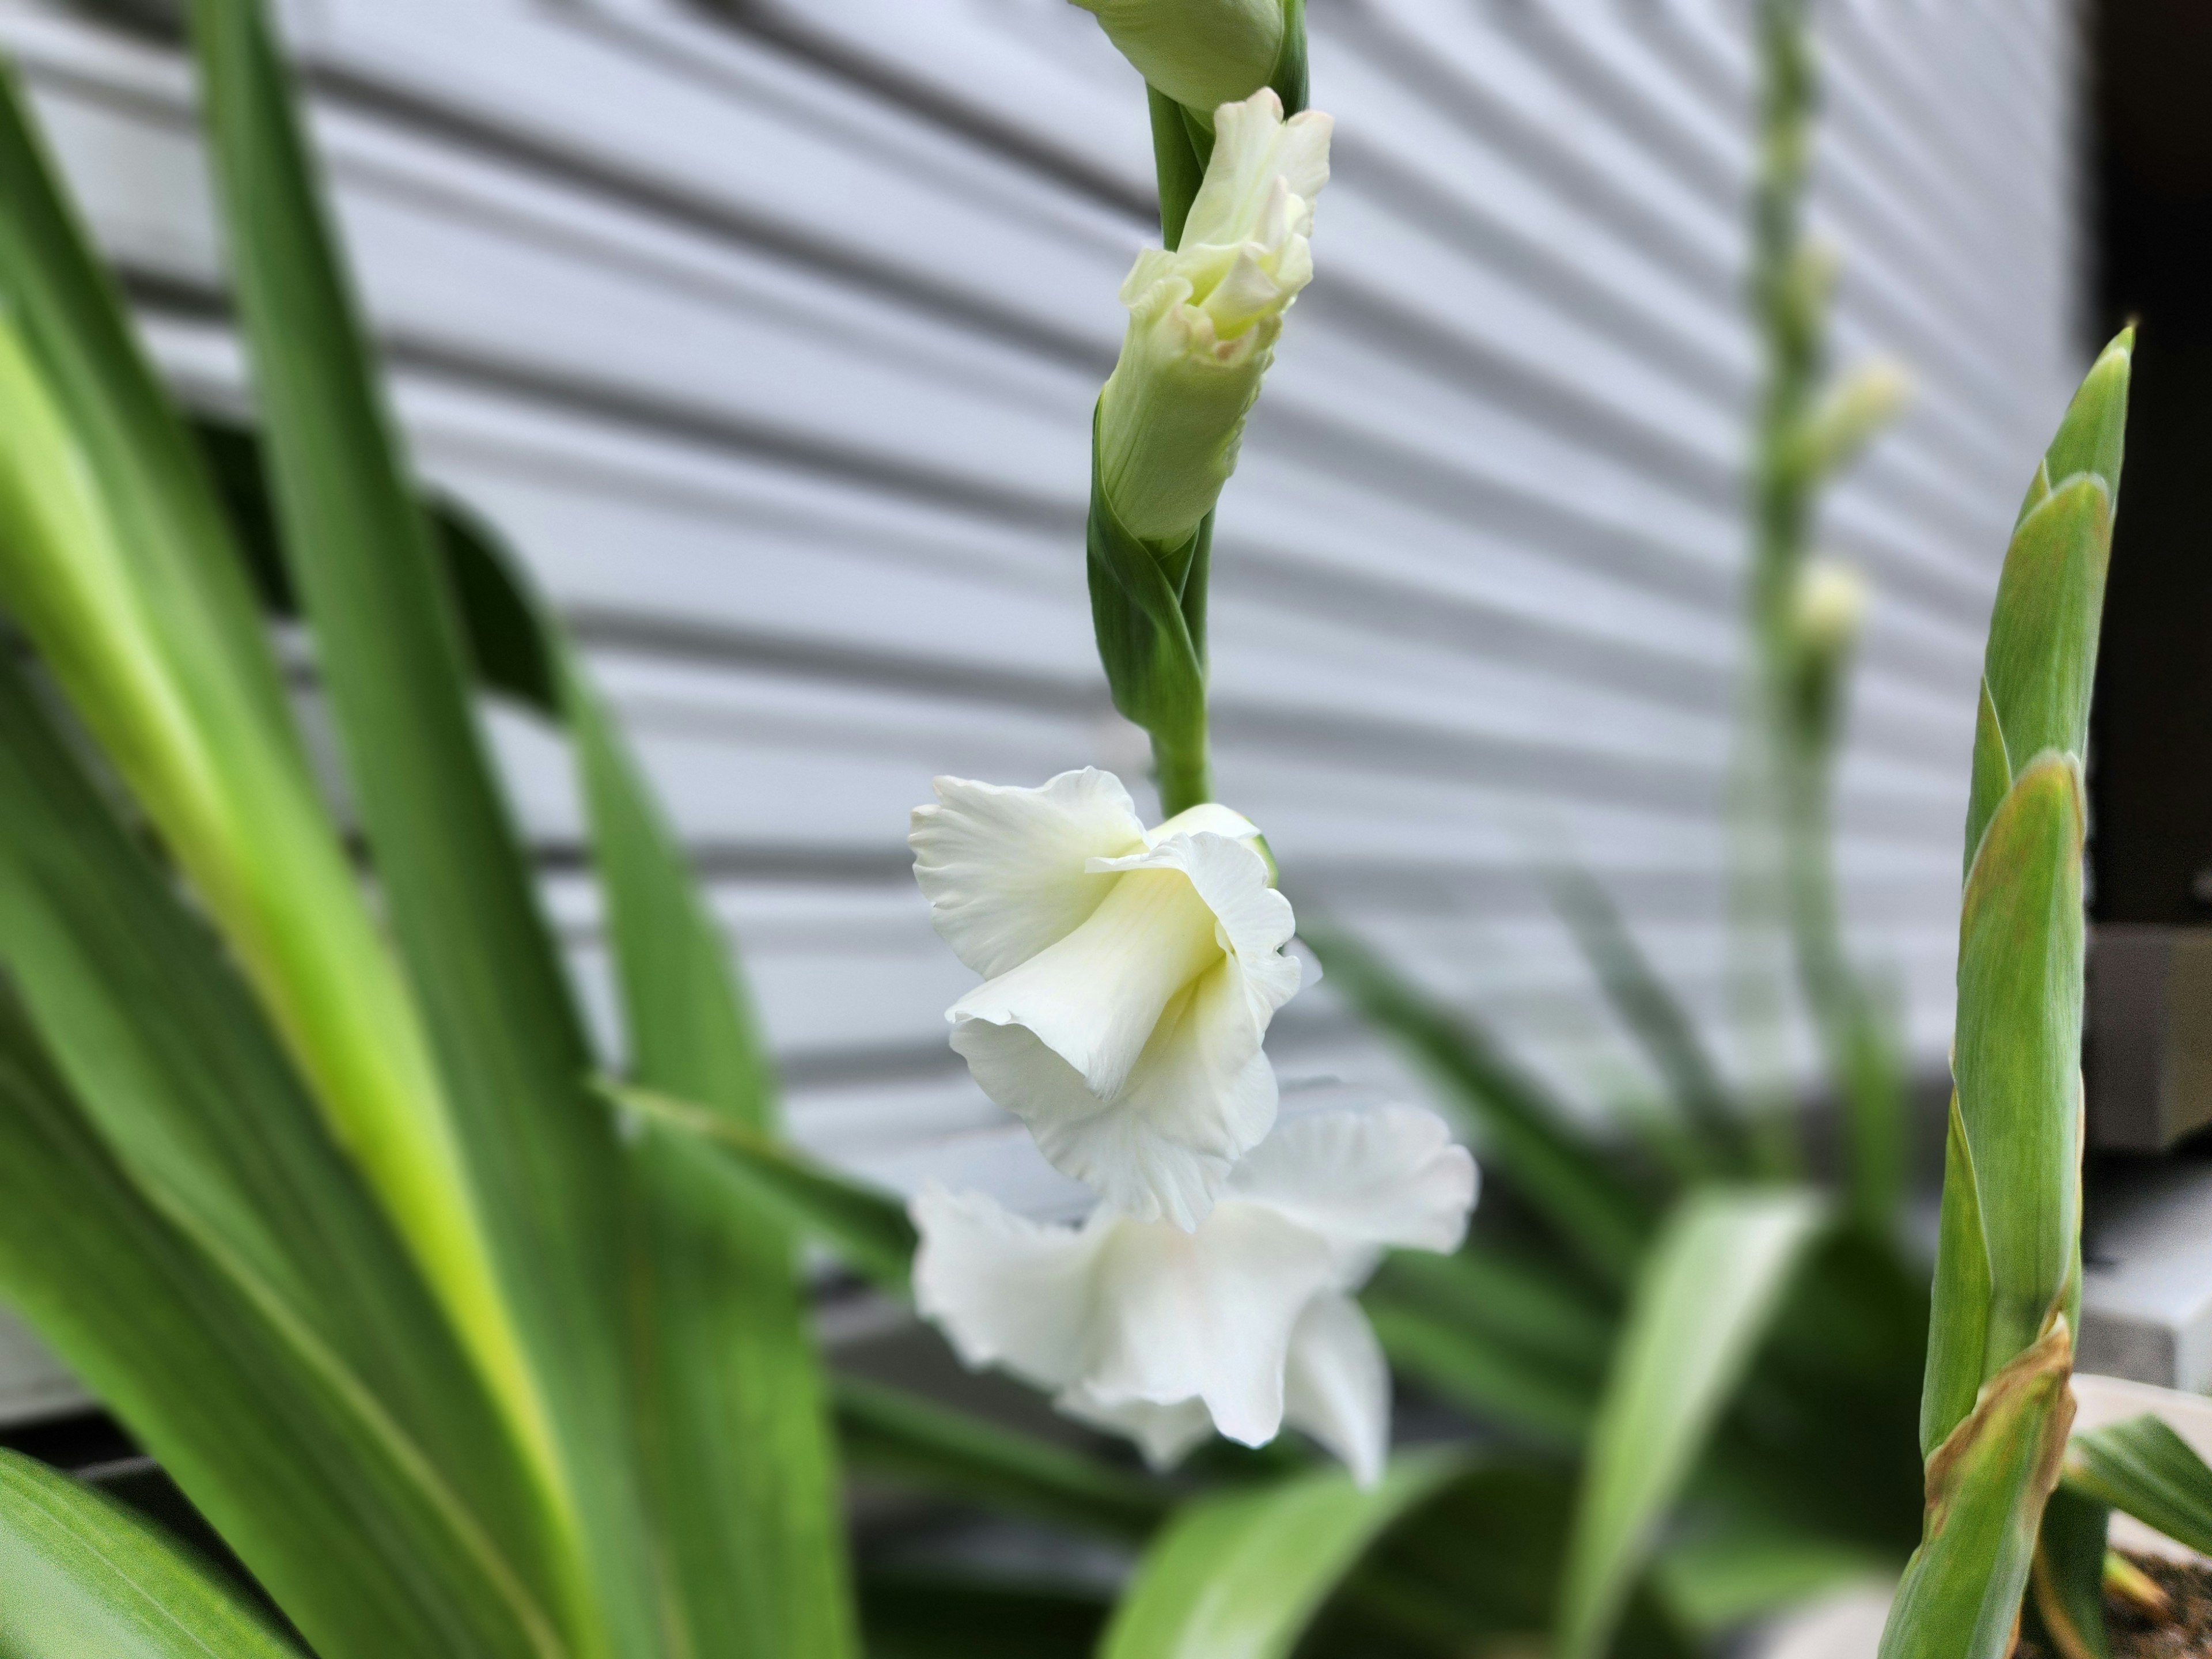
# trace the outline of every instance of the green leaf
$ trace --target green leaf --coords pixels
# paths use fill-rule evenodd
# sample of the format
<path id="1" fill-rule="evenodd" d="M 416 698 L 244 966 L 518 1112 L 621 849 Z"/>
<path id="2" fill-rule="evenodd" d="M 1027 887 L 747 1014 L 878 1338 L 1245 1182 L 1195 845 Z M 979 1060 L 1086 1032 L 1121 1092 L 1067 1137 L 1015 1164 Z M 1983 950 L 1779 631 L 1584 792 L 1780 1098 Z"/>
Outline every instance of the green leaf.
<path id="1" fill-rule="evenodd" d="M 382 400 L 295 109 L 258 0 L 194 7 L 191 25 L 223 227 L 264 431 L 288 569 L 312 624 L 319 667 L 390 924 L 428 1026 L 507 1307 L 525 1351 L 526 1389 L 506 1392 L 575 1528 L 575 1583 L 617 1648 L 651 1649 L 661 1640 L 660 1595 L 633 1461 L 618 1251 L 625 1212 L 610 1117 L 587 1087 L 592 1058 L 470 706 L 454 604 Z"/>
<path id="2" fill-rule="evenodd" d="M 297 1659 L 298 1652 L 256 1607 L 162 1533 L 119 1504 L 17 1454 L 0 1449 L 0 1645 L 14 1659 Z"/>
<path id="3" fill-rule="evenodd" d="M 2147 1413 L 2106 1427 L 2075 1435 L 2068 1444 L 2063 1474 L 2066 1488 L 2081 1497 L 2123 1511 L 2192 1549 L 2212 1554 L 2212 1471 L 2172 1428 L 2154 1414 Z"/>
<path id="4" fill-rule="evenodd" d="M 1918 1433 L 1923 1458 L 1932 1454 L 1972 1410 L 1984 1376 L 1991 1287 L 1990 1267 L 1978 1196 L 1979 1186 L 1954 1090 L 1949 1103 L 1937 1249 Z"/>
<path id="5" fill-rule="evenodd" d="M 2045 453 L 2042 469 L 2046 489 L 2080 473 L 2099 477 L 2116 498 L 2120 485 L 2131 370 L 2133 330 L 2131 325 L 2114 336 L 2085 377 Z"/>
<path id="6" fill-rule="evenodd" d="M 2063 1659 L 2109 1659 L 2110 1647 L 2104 1614 L 2104 1572 L 2110 1511 L 2106 1504 L 2076 1495 L 2063 1486 L 2051 1493 L 2045 1507 L 2031 1578 L 2031 1606 L 2042 1626 L 2047 1647 Z"/>
<path id="7" fill-rule="evenodd" d="M 0 76 L 0 597 L 219 925 L 337 1133 L 358 1161 L 486 1373 L 523 1415 L 531 1395 L 420 1025 L 308 771 L 255 607 L 198 456 L 135 343 L 112 283 L 59 193 L 10 77 Z"/>
<path id="8" fill-rule="evenodd" d="M 917 1234 L 902 1203 L 895 1197 L 845 1177 L 776 1139 L 727 1117 L 648 1090 L 608 1083 L 604 1086 L 610 1097 L 647 1123 L 681 1132 L 714 1149 L 734 1189 L 765 1205 L 836 1252 L 849 1266 L 894 1295 L 907 1295 Z"/>
<path id="9" fill-rule="evenodd" d="M 2078 1237 L 2080 1073 L 2083 945 L 2081 879 L 2083 814 L 2078 763 L 2071 757 L 2045 755 L 2024 769 L 1990 823 L 1962 899 L 1957 1030 L 1954 1063 L 1960 1120 L 1978 1194 L 1990 1286 L 1983 1379 L 2036 1340 L 2069 1282 Z M 1938 1284 L 1955 1280 L 1954 1270 L 1939 1264 Z"/>
<path id="10" fill-rule="evenodd" d="M 1965 840 L 1965 870 L 1970 872 L 1988 823 L 2014 781 L 2011 761 L 1985 679 L 1980 685 L 1972 754 L 1968 813 Z"/>
<path id="11" fill-rule="evenodd" d="M 1602 884 L 1584 870 L 1564 866 L 1553 872 L 1549 883 L 1554 902 L 1617 1015 L 1642 1047 L 1670 1091 L 1679 1112 L 1698 1130 L 1703 1159 L 1716 1171 L 1742 1174 L 1750 1162 L 1744 1127 L 1718 1068 L 1688 1013 L 1650 963 Z"/>
<path id="12" fill-rule="evenodd" d="M 1331 1593 L 1383 1531 L 1469 1467 L 1459 1453 L 1433 1452 L 1397 1459 L 1374 1487 L 1363 1490 L 1339 1470 L 1319 1471 L 1261 1488 L 1210 1497 L 1187 1505 L 1147 1551 L 1100 1645 L 1100 1659 L 1285 1659 Z"/>
<path id="13" fill-rule="evenodd" d="M 1149 732 L 1164 814 L 1170 817 L 1211 798 L 1206 699 L 1206 605 L 1213 514 L 1209 511 L 1185 544 L 1155 550 L 1125 530 L 1106 496 L 1098 462 L 1094 412 L 1091 498 L 1086 532 L 1086 569 L 1097 646 L 1115 709 Z"/>
<path id="14" fill-rule="evenodd" d="M 2058 1326 L 1990 1378 L 1974 1409 L 1928 1461 L 1928 1508 L 1923 1540 L 1909 1565 L 1883 1633 L 1879 1659 L 2003 1659 L 2009 1650 L 2032 1563 L 2045 1501 L 2057 1480 L 2072 1408 L 2066 1385 L 2072 1359 L 2066 1332 Z"/>
<path id="15" fill-rule="evenodd" d="M 1557 1650 L 1563 1659 L 1585 1659 L 1602 1652 L 1655 1534 L 1765 1334 L 1792 1271 L 1826 1219 L 1824 1203 L 1808 1192 L 1716 1187 L 1687 1194 L 1669 1218 L 1639 1276 L 1591 1442 L 1559 1608 Z"/>
<path id="16" fill-rule="evenodd" d="M 1388 1299 L 1363 1298 L 1363 1304 L 1395 1374 L 1413 1382 L 1486 1423 L 1508 1426 L 1548 1445 L 1567 1448 L 1579 1444 L 1595 1410 L 1595 1385 L 1522 1353 L 1489 1334 Z"/>
<path id="17" fill-rule="evenodd" d="M 1308 921 L 1300 934 L 1322 960 L 1332 986 L 1366 1019 L 1407 1048 L 1466 1109 L 1477 1128 L 1486 1171 L 1508 1182 L 1577 1254 L 1614 1283 L 1626 1279 L 1650 1234 L 1650 1206 L 1613 1171 L 1599 1148 L 1570 1125 L 1571 1116 L 1534 1081 L 1516 1068 L 1469 1020 L 1453 1013 L 1352 937 Z"/>
<path id="18" fill-rule="evenodd" d="M 0 950 L 44 1040 L 14 1024 L 17 1048 L 54 1054 L 86 1122 L 65 1143 L 97 1133 L 131 1187 L 115 1241 L 53 1237 L 22 1216 L 0 1283 L 152 1447 L 332 1659 L 386 1628 L 359 1604 L 372 1595 L 394 1615 L 459 1620 L 452 1650 L 495 1651 L 553 1644 L 549 1523 L 517 1446 L 386 1220 L 301 1088 L 219 950 L 113 814 L 10 670 L 0 679 Z M 252 1332 L 234 1344 L 259 1355 L 255 1388 L 238 1393 L 227 1363 L 211 1377 L 191 1370 L 193 1342 L 148 1351 L 137 1326 L 161 1328 L 210 1304 Z M 38 1083 L 45 1062 L 21 1053 L 25 1091 L 0 1110 L 0 1132 L 19 1140 L 0 1163 L 46 1157 L 19 1144 L 63 1133 L 39 1121 L 64 1112 L 62 1082 Z M 289 1415 L 313 1443 L 297 1472 L 270 1485 L 259 1460 L 268 1419 Z M 131 1267 L 131 1242 L 179 1259 L 133 1291 L 94 1288 Z M 356 1494 L 311 1474 L 343 1451 Z M 380 1582 L 366 1561 L 394 1555 L 398 1585 Z M 274 1407 L 261 1395 L 289 1388 L 301 1395 Z M 312 1521 L 301 1486 L 324 1506 Z M 374 1520 L 374 1545 L 356 1534 Z"/>
<path id="19" fill-rule="evenodd" d="M 1151 1533 L 1172 1506 L 1173 1493 L 1161 1483 L 900 1389 L 845 1375 L 834 1382 L 838 1422 L 846 1454 L 856 1468 L 879 1480 L 1046 1522 L 1121 1539 L 1140 1540 Z"/>

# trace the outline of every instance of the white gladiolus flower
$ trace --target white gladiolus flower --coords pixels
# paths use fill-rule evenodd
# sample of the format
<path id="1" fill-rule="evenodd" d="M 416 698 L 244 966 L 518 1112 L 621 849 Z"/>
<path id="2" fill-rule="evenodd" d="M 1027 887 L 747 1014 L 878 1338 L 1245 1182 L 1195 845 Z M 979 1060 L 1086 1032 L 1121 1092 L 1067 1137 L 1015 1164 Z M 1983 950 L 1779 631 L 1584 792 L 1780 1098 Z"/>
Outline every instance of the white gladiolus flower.
<path id="1" fill-rule="evenodd" d="M 1313 275 L 1310 246 L 1314 199 L 1328 178 L 1329 116 L 1309 111 L 1285 122 L 1278 94 L 1264 87 L 1241 103 L 1223 104 L 1215 114 L 1216 145 L 1176 252 L 1151 247 L 1139 254 L 1120 292 L 1131 314 L 1119 361 L 1102 392 L 1098 419 L 1099 460 L 1105 494 L 1125 529 L 1139 540 L 1170 548 L 1184 541 L 1214 504 L 1235 464 L 1244 418 L 1257 396 L 1287 308 Z"/>
<path id="2" fill-rule="evenodd" d="M 1243 98 L 1269 80 L 1281 50 L 1285 28 L 1282 0 L 1074 0 L 1094 15 L 1114 45 L 1152 87 L 1192 110 L 1208 113 L 1224 102 Z"/>
<path id="3" fill-rule="evenodd" d="M 1458 1246 L 1476 1190 L 1475 1164 L 1434 1115 L 1405 1106 L 1322 1112 L 1285 1121 L 1236 1169 L 1212 1212 L 1194 1233 L 1133 1218 L 1103 1204 L 1079 1227 L 1035 1224 L 979 1194 L 926 1190 L 910 1206 L 921 1240 L 913 1274 L 917 1304 L 971 1368 L 995 1365 L 1048 1390 L 1065 1413 L 1134 1438 L 1156 1468 L 1175 1463 L 1212 1429 L 1250 1446 L 1267 1443 L 1287 1421 L 1336 1454 L 1364 1485 L 1380 1475 L 1388 1447 L 1389 1371 L 1370 1327 L 1351 1297 L 1390 1246 L 1449 1251 Z"/>
<path id="4" fill-rule="evenodd" d="M 909 841 L 938 932 L 985 981 L 948 1010 L 952 1043 L 990 1098 L 1024 1120 L 1048 1159 L 1132 1216 L 1194 1228 L 1203 1219 L 1232 1164 L 1268 1133 L 1278 1104 L 1275 1077 L 1261 1046 L 1272 1014 L 1299 988 L 1301 964 L 1282 951 L 1294 931 L 1290 903 L 1273 888 L 1254 825 L 1224 806 L 1199 805 L 1147 832 L 1118 778 L 1091 768 L 1025 789 L 937 778 L 938 804 L 915 809 Z"/>

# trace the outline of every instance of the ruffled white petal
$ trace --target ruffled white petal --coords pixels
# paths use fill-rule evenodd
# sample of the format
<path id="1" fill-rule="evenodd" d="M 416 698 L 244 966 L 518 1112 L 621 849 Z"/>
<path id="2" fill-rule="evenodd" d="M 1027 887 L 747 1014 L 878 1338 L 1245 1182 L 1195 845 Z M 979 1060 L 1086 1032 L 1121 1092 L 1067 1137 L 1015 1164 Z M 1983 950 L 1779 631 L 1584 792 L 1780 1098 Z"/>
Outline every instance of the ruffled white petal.
<path id="1" fill-rule="evenodd" d="M 921 1237 L 912 1271 L 916 1308 L 942 1329 L 963 1362 L 974 1369 L 996 1364 L 1040 1387 L 1056 1390 L 1079 1378 L 1087 1366 L 1096 1318 L 1092 1297 L 1097 1260 L 1115 1219 L 1103 1212 L 1081 1229 L 1041 1224 L 1013 1213 L 984 1194 L 931 1188 L 915 1197 L 908 1208 Z"/>
<path id="2" fill-rule="evenodd" d="M 1267 863 L 1247 841 L 1204 830 L 1164 836 L 1141 853 L 1092 860 L 1089 868 L 1103 872 L 1181 871 L 1218 922 L 1217 942 L 1237 963 L 1256 1020 L 1263 1031 L 1272 1015 L 1299 989 L 1303 969 L 1299 960 L 1284 951 L 1296 928 L 1288 899 L 1269 884 Z"/>
<path id="3" fill-rule="evenodd" d="M 1328 1282 L 1334 1264 L 1326 1243 L 1259 1206 L 1223 1206 L 1195 1235 L 1161 1224 L 1119 1220 L 1097 1259 L 1097 1325 L 1083 1382 L 1089 1401 L 1106 1407 L 1135 1401 L 1166 1405 L 1194 1398 L 1202 1401 L 1219 1433 L 1249 1445 L 1273 1438 L 1282 1422 L 1284 1376 L 1291 1333 L 1304 1307 Z"/>
<path id="4" fill-rule="evenodd" d="M 1048 1160 L 1064 1173 L 1085 1182 L 1117 1208 L 1141 1220 L 1164 1219 L 1188 1231 L 1204 1220 L 1237 1161 L 1266 1136 L 1274 1120 L 1278 1090 L 1242 975 L 1225 957 L 1165 1008 L 1119 1094 L 1103 1098 L 1089 1089 L 1081 1075 L 1024 1026 L 971 1019 L 956 1025 L 951 1038 L 986 1095 L 1024 1121 Z"/>
<path id="5" fill-rule="evenodd" d="M 1477 1170 L 1468 1150 L 1451 1142 L 1448 1127 L 1435 1115 L 1413 1107 L 1389 1105 L 1363 1111 L 1326 1111 L 1285 1121 L 1233 1171 L 1224 1200 L 1267 1206 L 1331 1243 L 1343 1265 L 1346 1289 L 1364 1278 L 1382 1249 L 1390 1247 L 1447 1251 L 1458 1248 L 1477 1192 Z"/>
<path id="6" fill-rule="evenodd" d="M 1038 788 L 1009 787 L 943 776 L 933 781 L 938 803 L 915 809 L 908 842 L 916 853 L 916 878 L 931 904 L 933 924 L 964 963 L 987 978 L 1002 974 L 1074 931 L 1102 902 L 1113 884 L 1087 872 L 1088 860 L 1126 854 L 1146 847 L 1143 824 L 1126 789 L 1113 775 L 1092 768 L 1062 773 Z"/>
<path id="7" fill-rule="evenodd" d="M 1180 869 L 1132 869 L 1112 882 L 1103 901 L 1077 928 L 1044 950 L 963 996 L 948 1012 L 948 1019 L 1024 1026 L 1079 1073 L 1089 1091 L 1103 1101 L 1120 1094 L 1169 1005 L 1222 959 L 1215 915 Z"/>
<path id="8" fill-rule="evenodd" d="M 1380 1478 L 1388 1454 L 1390 1419 L 1390 1380 L 1387 1363 L 1366 1316 L 1349 1297 L 1327 1291 L 1310 1299 L 1292 1331 L 1285 1372 L 1284 1421 L 1313 1438 L 1345 1463 L 1359 1486 L 1371 1486 Z"/>

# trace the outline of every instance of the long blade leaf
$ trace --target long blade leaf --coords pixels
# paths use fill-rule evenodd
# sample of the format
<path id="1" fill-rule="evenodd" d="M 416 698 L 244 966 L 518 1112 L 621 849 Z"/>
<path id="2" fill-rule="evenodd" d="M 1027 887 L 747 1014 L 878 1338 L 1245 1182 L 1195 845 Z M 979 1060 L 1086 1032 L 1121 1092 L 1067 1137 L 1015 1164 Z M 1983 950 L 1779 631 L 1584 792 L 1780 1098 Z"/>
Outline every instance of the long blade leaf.
<path id="1" fill-rule="evenodd" d="M 123 1506 L 18 1454 L 0 1450 L 0 1646 L 14 1659 L 298 1659 L 298 1650 L 275 1629 L 263 1613 L 169 1538 Z"/>
<path id="2" fill-rule="evenodd" d="M 1558 1651 L 1564 1659 L 1588 1659 L 1603 1650 L 1662 1521 L 1769 1326 L 1790 1275 L 1826 1218 L 1824 1205 L 1808 1192 L 1717 1188 L 1692 1191 L 1671 1215 L 1638 1282 L 1591 1442 L 1558 1614 Z"/>

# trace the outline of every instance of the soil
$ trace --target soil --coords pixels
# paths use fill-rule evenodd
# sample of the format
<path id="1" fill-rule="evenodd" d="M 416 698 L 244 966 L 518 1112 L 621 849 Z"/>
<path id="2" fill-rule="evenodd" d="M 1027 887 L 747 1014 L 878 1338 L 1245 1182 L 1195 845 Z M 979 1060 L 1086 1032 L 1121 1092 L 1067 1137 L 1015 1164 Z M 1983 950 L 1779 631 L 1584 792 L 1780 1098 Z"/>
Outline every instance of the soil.
<path id="1" fill-rule="evenodd" d="M 2112 1659 L 2212 1659 L 2212 1566 L 2129 1553 L 2129 1559 L 2166 1592 L 2172 1604 L 2168 1613 L 2162 1618 L 2108 1592 L 2106 1600 L 2106 1615 Z"/>

